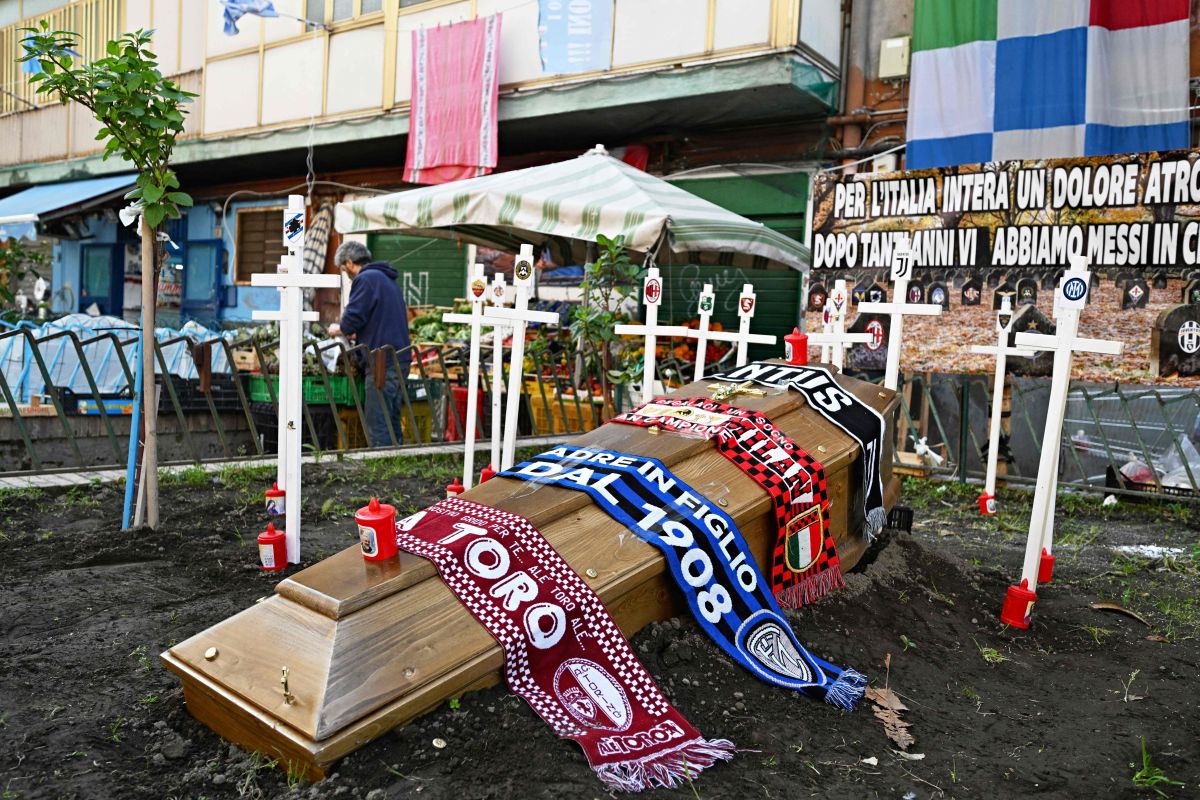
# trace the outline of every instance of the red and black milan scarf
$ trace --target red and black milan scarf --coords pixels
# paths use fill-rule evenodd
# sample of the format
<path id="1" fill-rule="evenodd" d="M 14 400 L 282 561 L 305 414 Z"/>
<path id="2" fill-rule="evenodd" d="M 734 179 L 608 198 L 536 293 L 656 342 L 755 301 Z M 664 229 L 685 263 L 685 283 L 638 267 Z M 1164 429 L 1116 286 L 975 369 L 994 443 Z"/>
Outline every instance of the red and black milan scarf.
<path id="1" fill-rule="evenodd" d="M 462 603 L 503 647 L 508 683 L 561 738 L 571 738 L 581 746 L 593 770 L 609 789 L 627 791 L 678 786 L 717 761 L 731 758 L 735 748 L 728 740 L 705 740 L 666 699 L 636 657 L 599 598 L 524 517 L 454 497 L 397 522 L 397 542 L 402 549 L 431 560 L 446 583 Z"/>
<path id="2" fill-rule="evenodd" d="M 718 450 L 769 494 L 775 511 L 778 533 L 772 552 L 771 575 L 772 592 L 783 607 L 798 607 L 812 602 L 845 585 L 835 544 L 829 529 L 829 501 L 824 467 L 761 414 L 699 397 L 678 399 L 658 398 L 612 420 L 644 427 L 657 426 L 689 435 L 715 440 Z"/>

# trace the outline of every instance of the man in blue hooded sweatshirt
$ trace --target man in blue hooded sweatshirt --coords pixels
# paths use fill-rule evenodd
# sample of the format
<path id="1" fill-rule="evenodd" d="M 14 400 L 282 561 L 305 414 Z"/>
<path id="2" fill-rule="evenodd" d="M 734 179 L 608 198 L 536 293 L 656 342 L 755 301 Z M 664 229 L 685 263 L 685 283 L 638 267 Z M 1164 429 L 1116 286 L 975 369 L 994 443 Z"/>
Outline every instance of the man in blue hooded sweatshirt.
<path id="1" fill-rule="evenodd" d="M 339 324 L 335 323 L 328 328 L 331 336 L 343 335 L 372 350 L 389 345 L 397 350 L 401 363 L 401 372 L 397 372 L 395 361 L 389 353 L 386 360 L 387 367 L 382 386 L 378 389 L 370 358 L 366 363 L 368 378 L 364 412 L 369 443 L 373 447 L 390 446 L 393 440 L 389 430 L 389 420 L 398 444 L 401 438 L 399 382 L 407 376 L 411 358 L 407 311 L 403 294 L 397 282 L 397 272 L 386 262 L 374 262 L 367 247 L 356 241 L 343 242 L 335 254 L 335 262 L 352 280 L 350 295 Z"/>

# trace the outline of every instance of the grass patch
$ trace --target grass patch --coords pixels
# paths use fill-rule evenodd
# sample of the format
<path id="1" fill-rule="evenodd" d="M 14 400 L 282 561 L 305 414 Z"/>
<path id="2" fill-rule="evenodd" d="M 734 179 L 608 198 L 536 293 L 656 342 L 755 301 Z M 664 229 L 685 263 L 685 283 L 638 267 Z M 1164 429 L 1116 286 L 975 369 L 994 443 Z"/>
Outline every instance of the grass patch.
<path id="1" fill-rule="evenodd" d="M 1184 786 L 1183 782 L 1170 779 L 1166 776 L 1161 768 L 1154 766 L 1144 738 L 1141 737 L 1141 746 L 1142 766 L 1133 773 L 1132 780 L 1134 786 L 1142 790 L 1152 790 L 1161 797 L 1169 796 L 1157 787 L 1161 785 L 1176 786 Z M 1130 768 L 1136 768 L 1136 764 L 1130 763 Z"/>
<path id="2" fill-rule="evenodd" d="M 172 486 L 202 487 L 210 485 L 212 477 L 206 470 L 198 466 L 190 466 L 180 470 L 159 471 L 159 485 Z"/>
<path id="3" fill-rule="evenodd" d="M 985 647 L 976 640 L 972 638 L 983 660 L 990 665 L 997 665 L 1012 660 L 1000 652 L 995 648 L 991 647 Z"/>

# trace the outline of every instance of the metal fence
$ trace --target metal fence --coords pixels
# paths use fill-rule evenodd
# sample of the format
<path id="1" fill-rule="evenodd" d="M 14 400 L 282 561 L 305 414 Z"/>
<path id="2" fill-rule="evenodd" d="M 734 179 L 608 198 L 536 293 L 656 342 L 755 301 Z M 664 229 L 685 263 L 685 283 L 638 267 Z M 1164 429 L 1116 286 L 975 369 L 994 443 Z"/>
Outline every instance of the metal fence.
<path id="1" fill-rule="evenodd" d="M 1059 486 L 1075 489 L 1120 494 L 1154 494 L 1189 501 L 1200 499 L 1200 391 L 1192 388 L 1074 383 L 1069 391 L 1064 425 L 1059 442 Z M 917 473 L 942 475 L 963 481 L 984 479 L 993 382 L 990 376 L 931 374 L 904 375 L 896 440 L 897 467 Z M 1043 444 L 1049 378 L 1012 378 L 1006 439 L 999 454 L 1008 471 L 1001 479 L 1016 485 L 1034 485 Z M 922 439 L 933 455 L 915 454 Z"/>
<path id="2" fill-rule="evenodd" d="M 38 330 L 26 324 L 0 334 L 0 453 L 7 472 L 122 466 L 127 461 L 136 367 L 141 346 L 138 328 L 86 331 L 70 328 Z M 387 347 L 372 351 L 337 340 L 305 344 L 303 447 L 314 454 L 462 440 L 465 420 L 467 347 L 460 343 L 415 345 L 402 349 Z M 249 336 L 198 336 L 161 332 L 156 344 L 160 461 L 165 464 L 266 456 L 276 451 L 278 410 L 276 366 L 278 343 Z M 573 345 L 568 329 L 545 331 L 527 350 L 520 387 L 519 435 L 573 434 L 591 430 L 629 406 L 629 394 L 624 386 L 612 386 L 597 350 Z M 389 369 L 406 377 L 398 382 L 399 428 L 388 417 L 386 441 L 368 442 L 367 406 L 383 389 Z M 483 446 L 491 441 L 492 343 L 483 344 L 476 440 Z M 678 383 L 688 366 L 670 357 L 659 369 Z M 505 349 L 502 386 L 509 384 L 508 345 Z"/>

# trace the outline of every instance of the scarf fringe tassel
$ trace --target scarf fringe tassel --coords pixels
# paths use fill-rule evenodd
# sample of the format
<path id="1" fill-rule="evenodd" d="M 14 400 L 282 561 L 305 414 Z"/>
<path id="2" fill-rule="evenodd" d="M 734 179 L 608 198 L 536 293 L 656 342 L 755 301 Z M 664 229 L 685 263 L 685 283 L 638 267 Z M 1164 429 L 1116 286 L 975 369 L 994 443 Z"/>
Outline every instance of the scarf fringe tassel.
<path id="1" fill-rule="evenodd" d="M 837 564 L 832 564 L 821 572 L 801 576 L 798 582 L 779 591 L 775 596 L 780 605 L 785 608 L 796 609 L 813 603 L 834 591 L 846 587 L 845 579 Z"/>
<path id="2" fill-rule="evenodd" d="M 888 515 L 886 510 L 882 506 L 870 510 L 867 514 L 864 533 L 869 543 L 873 543 L 885 526 L 887 522 Z"/>
<path id="3" fill-rule="evenodd" d="M 868 682 L 866 677 L 853 669 L 847 669 L 829 686 L 824 700 L 829 704 L 847 711 L 853 711 L 856 704 L 863 696 Z"/>
<path id="4" fill-rule="evenodd" d="M 601 781 L 609 788 L 616 791 L 636 792 L 654 788 L 674 788 L 690 780 L 718 761 L 731 759 L 736 751 L 735 745 L 727 739 L 697 739 L 692 742 L 673 750 L 643 759 L 626 761 L 596 766 L 594 770 Z"/>

